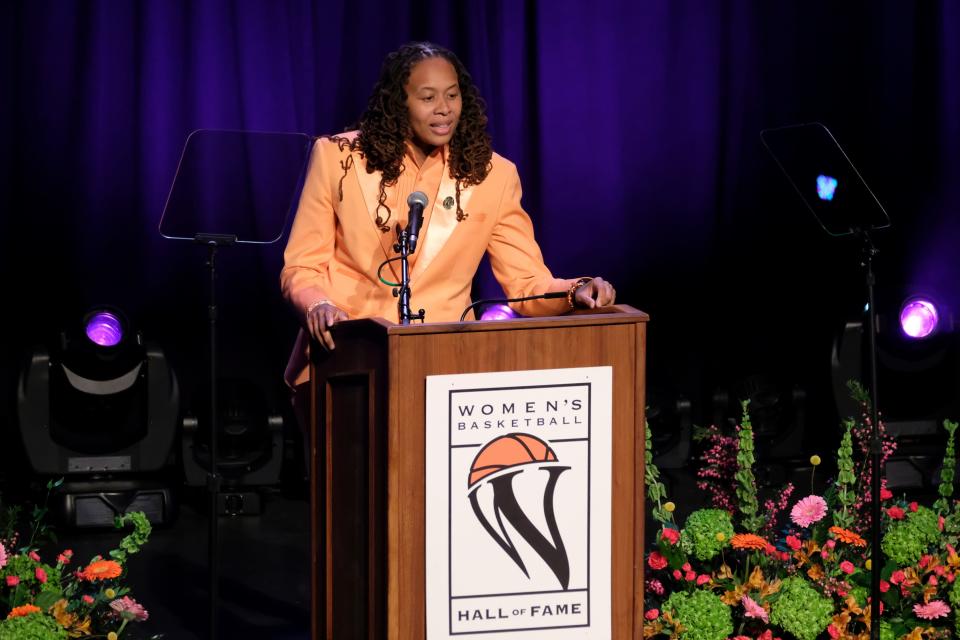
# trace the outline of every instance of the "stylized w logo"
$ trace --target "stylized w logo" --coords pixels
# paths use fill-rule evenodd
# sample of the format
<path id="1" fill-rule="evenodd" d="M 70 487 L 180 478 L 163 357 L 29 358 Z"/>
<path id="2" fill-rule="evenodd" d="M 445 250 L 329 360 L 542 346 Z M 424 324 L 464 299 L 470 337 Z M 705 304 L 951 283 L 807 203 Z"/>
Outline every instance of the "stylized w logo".
<path id="1" fill-rule="evenodd" d="M 474 459 L 470 476 L 472 487 L 468 496 L 473 510 L 481 525 L 529 579 L 529 573 L 504 524 L 505 519 L 544 561 L 556 577 L 564 590 L 568 588 L 570 576 L 569 560 L 557 524 L 554 507 L 554 494 L 559 476 L 571 467 L 561 466 L 536 467 L 536 470 L 546 471 L 549 475 L 543 496 L 543 507 L 550 540 L 536 527 L 517 501 L 513 481 L 525 468 L 499 475 L 487 481 L 493 491 L 493 512 L 496 522 L 496 527 L 479 506 L 478 494 L 481 487 L 480 480 L 489 475 L 512 467 L 539 462 L 557 462 L 556 455 L 546 442 L 528 434 L 516 434 L 495 439 L 486 445 Z"/>

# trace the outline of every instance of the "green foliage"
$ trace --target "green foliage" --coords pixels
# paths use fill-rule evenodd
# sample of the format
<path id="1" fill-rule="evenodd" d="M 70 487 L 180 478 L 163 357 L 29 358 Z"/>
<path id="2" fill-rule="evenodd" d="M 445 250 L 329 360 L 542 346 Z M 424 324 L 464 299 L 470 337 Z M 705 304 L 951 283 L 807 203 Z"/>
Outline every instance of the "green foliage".
<path id="1" fill-rule="evenodd" d="M 739 500 L 739 509 L 743 517 L 742 524 L 748 531 L 756 533 L 765 523 L 766 519 L 762 514 L 758 514 L 759 507 L 753 466 L 755 462 L 754 453 L 754 436 L 748 410 L 749 400 L 742 402 L 742 420 L 739 435 L 739 448 L 737 454 L 737 471 L 734 476 L 737 483 L 736 493 Z"/>
<path id="2" fill-rule="evenodd" d="M 67 631 L 58 625 L 52 617 L 37 613 L 17 617 L 0 621 L 0 640 L 65 640 L 69 637 Z"/>
<path id="3" fill-rule="evenodd" d="M 939 514 L 943 515 L 949 511 L 949 500 L 953 493 L 956 461 L 955 446 L 955 434 L 958 424 L 949 420 L 945 420 L 943 425 L 948 435 L 942 466 L 938 488 L 938 492 L 941 497 L 934 503 L 933 507 Z"/>
<path id="4" fill-rule="evenodd" d="M 845 419 L 844 424 L 844 434 L 837 454 L 838 462 L 838 470 L 837 479 L 835 484 L 837 501 L 841 507 L 840 512 L 835 512 L 833 517 L 834 525 L 844 528 L 851 528 L 854 521 L 853 507 L 856 500 L 854 488 L 856 481 L 854 470 L 852 437 L 851 433 L 855 422 L 851 419 Z"/>
<path id="5" fill-rule="evenodd" d="M 664 524 L 673 522 L 673 514 L 663 508 L 663 503 L 666 499 L 666 488 L 660 481 L 659 470 L 653 462 L 652 445 L 652 434 L 648 421 L 645 426 L 645 483 L 647 491 L 647 498 L 653 506 L 651 510 L 654 519 Z"/>
<path id="6" fill-rule="evenodd" d="M 729 545 L 734 534 L 734 530 L 730 515 L 725 511 L 717 509 L 700 509 L 690 514 L 681 533 L 681 545 L 686 554 L 693 554 L 697 559 L 702 561 L 712 559 L 724 548 Z"/>
<path id="7" fill-rule="evenodd" d="M 904 520 L 895 522 L 889 526 L 882 539 L 882 548 L 884 555 L 900 565 L 910 565 L 918 562 L 929 546 L 937 541 L 939 537 L 938 516 L 932 509 L 920 506 L 916 512 L 908 512 Z"/>
<path id="8" fill-rule="evenodd" d="M 851 396 L 856 402 L 869 408 L 871 404 L 870 394 L 860 382 L 855 380 L 848 380 L 846 385 Z"/>
<path id="9" fill-rule="evenodd" d="M 730 607 L 724 604 L 717 595 L 707 591 L 696 591 L 690 594 L 675 591 L 664 603 L 664 610 L 670 611 L 682 628 L 678 637 L 682 640 L 724 640 L 733 633 L 733 623 Z"/>
<path id="10" fill-rule="evenodd" d="M 814 640 L 831 623 L 834 607 L 831 599 L 818 593 L 806 580 L 798 576 L 790 576 L 783 581 L 779 595 L 771 607 L 770 622 L 779 626 L 800 640 Z"/>
<path id="11" fill-rule="evenodd" d="M 136 554 L 148 540 L 152 530 L 151 524 L 143 512 L 132 512 L 116 518 L 115 525 L 118 529 L 132 523 L 135 530 L 122 539 L 117 549 L 110 551 L 109 555 L 114 559 L 123 563 L 129 555 Z"/>

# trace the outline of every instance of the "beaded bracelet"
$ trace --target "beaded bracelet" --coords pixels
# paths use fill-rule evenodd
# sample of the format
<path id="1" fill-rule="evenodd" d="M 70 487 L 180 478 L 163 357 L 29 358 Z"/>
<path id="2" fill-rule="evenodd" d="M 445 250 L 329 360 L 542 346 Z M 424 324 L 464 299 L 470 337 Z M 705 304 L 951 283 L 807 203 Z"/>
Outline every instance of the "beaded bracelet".
<path id="1" fill-rule="evenodd" d="M 567 301 L 568 305 L 572 310 L 575 306 L 574 301 L 574 297 L 578 289 L 585 284 L 591 281 L 593 278 L 586 277 L 577 279 L 569 288 L 567 294 Z"/>
<path id="2" fill-rule="evenodd" d="M 321 299 L 310 303 L 305 310 L 305 315 L 309 316 L 313 310 L 320 306 L 324 304 L 334 304 L 328 299 Z"/>

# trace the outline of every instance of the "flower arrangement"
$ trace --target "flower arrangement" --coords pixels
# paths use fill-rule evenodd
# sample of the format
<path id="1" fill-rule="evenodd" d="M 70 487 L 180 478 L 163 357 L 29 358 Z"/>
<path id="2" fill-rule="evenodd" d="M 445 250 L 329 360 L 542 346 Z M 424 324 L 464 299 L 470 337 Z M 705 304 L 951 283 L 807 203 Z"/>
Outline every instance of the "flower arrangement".
<path id="1" fill-rule="evenodd" d="M 130 590 L 125 584 L 127 560 L 146 543 L 151 532 L 151 524 L 143 513 L 135 512 L 116 518 L 115 527 L 133 529 L 107 557 L 95 556 L 85 564 L 77 564 L 73 551 L 66 549 L 57 554 L 54 562 L 45 562 L 40 553 L 42 543 L 53 540 L 54 536 L 43 522 L 47 509 L 45 505 L 33 510 L 30 531 L 24 545 L 18 548 L 20 536 L 17 530 L 20 508 L 15 506 L 8 509 L 0 523 L 0 640 L 59 640 L 69 638 L 101 638 L 116 640 L 122 636 L 130 622 L 142 622 L 148 619 L 149 613 L 129 595 Z M 60 485 L 62 481 L 52 481 L 47 484 L 47 496 Z"/>
<path id="2" fill-rule="evenodd" d="M 706 443 L 697 485 L 709 498 L 712 507 L 692 512 L 681 527 L 674 519 L 675 505 L 669 501 L 653 462 L 648 429 L 646 465 L 647 494 L 653 517 L 660 526 L 646 560 L 644 638 L 664 636 L 680 640 L 814 640 L 818 639 L 869 640 L 872 566 L 868 541 L 871 535 L 871 431 L 869 397 L 861 386 L 851 382 L 850 390 L 860 406 L 860 416 L 843 422 L 843 435 L 837 454 L 837 472 L 824 493 L 795 497 L 796 488 L 789 484 L 761 506 L 754 477 L 753 431 L 746 402 L 741 421 L 731 436 L 712 426 L 703 433 Z M 944 421 L 947 441 L 936 502 L 928 506 L 896 498 L 881 481 L 883 564 L 880 568 L 881 608 L 880 637 L 884 640 L 927 640 L 960 636 L 960 501 L 953 500 L 956 422 Z M 880 423 L 883 463 L 894 453 L 896 444 Z M 822 460 L 814 455 L 810 460 L 814 474 Z"/>

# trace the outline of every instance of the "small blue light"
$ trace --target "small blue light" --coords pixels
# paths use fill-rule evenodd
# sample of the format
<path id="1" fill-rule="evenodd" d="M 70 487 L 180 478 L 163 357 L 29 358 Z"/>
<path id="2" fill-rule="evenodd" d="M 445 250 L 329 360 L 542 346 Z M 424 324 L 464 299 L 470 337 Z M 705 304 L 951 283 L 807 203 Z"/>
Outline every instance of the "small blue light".
<path id="1" fill-rule="evenodd" d="M 818 175 L 817 180 L 817 194 L 820 199 L 830 201 L 833 199 L 838 182 L 835 178 L 824 175 Z"/>

